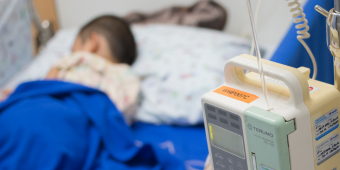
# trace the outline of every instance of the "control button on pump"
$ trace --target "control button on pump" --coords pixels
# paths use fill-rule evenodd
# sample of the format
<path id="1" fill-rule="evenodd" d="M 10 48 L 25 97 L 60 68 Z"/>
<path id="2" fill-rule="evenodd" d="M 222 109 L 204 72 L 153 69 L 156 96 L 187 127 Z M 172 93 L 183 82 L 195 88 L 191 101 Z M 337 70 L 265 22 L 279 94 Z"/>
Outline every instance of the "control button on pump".
<path id="1" fill-rule="evenodd" d="M 243 170 L 243 166 L 239 161 L 237 165 L 237 166 L 239 170 Z"/>
<path id="2" fill-rule="evenodd" d="M 215 112 L 215 108 L 211 106 L 207 105 L 207 109 L 213 112 Z"/>
<path id="3" fill-rule="evenodd" d="M 225 168 L 225 165 L 220 161 L 216 162 L 216 164 L 222 168 Z"/>
<path id="4" fill-rule="evenodd" d="M 236 120 L 234 121 L 238 121 L 240 119 L 236 116 L 231 114 L 229 114 L 231 119 Z"/>
<path id="5" fill-rule="evenodd" d="M 228 163 L 231 165 L 233 165 L 233 160 L 230 158 L 228 158 Z"/>
<path id="6" fill-rule="evenodd" d="M 240 129 L 240 126 L 239 125 L 232 122 L 231 121 L 231 126 L 237 129 Z"/>
<path id="7" fill-rule="evenodd" d="M 227 116 L 227 113 L 226 112 L 222 110 L 218 110 L 218 112 L 220 115 Z"/>
<path id="8" fill-rule="evenodd" d="M 216 116 L 212 114 L 208 113 L 209 118 L 217 120 Z"/>
<path id="9" fill-rule="evenodd" d="M 223 124 L 228 124 L 228 121 L 222 118 L 219 118 L 220 122 L 225 123 Z"/>
<path id="10" fill-rule="evenodd" d="M 219 153 L 216 153 L 215 156 L 216 157 L 222 160 L 225 158 Z"/>

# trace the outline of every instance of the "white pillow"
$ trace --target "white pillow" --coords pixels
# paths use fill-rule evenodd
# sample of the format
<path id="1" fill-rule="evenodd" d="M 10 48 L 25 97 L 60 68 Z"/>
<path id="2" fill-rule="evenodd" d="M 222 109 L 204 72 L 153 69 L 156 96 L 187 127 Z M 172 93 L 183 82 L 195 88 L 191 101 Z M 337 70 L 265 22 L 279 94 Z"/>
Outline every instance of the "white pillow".
<path id="1" fill-rule="evenodd" d="M 223 71 L 225 62 L 229 59 L 240 54 L 249 53 L 250 49 L 250 41 L 222 32 L 199 28 L 169 25 L 141 25 L 133 28 L 139 49 L 139 55 L 137 61 L 133 66 L 134 72 L 143 78 L 141 90 L 142 94 L 141 106 L 138 110 L 136 120 L 153 123 L 161 123 L 183 125 L 190 125 L 204 122 L 203 121 L 201 102 L 201 96 L 206 93 L 216 88 L 224 82 L 224 75 Z"/>

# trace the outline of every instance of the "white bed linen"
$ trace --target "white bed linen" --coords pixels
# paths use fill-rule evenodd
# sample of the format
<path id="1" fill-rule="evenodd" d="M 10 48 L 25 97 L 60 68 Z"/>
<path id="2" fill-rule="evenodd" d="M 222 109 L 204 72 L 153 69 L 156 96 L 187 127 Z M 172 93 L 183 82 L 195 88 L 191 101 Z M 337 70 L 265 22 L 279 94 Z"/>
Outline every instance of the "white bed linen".
<path id="1" fill-rule="evenodd" d="M 141 121 L 158 124 L 162 123 L 182 125 L 191 125 L 203 122 L 200 99 L 203 94 L 221 85 L 224 81 L 224 77 L 223 70 L 225 62 L 229 59 L 240 54 L 249 53 L 250 47 L 250 41 L 245 39 L 222 32 L 211 30 L 198 28 L 168 25 L 142 25 L 133 27 L 133 31 L 138 46 L 139 56 L 133 67 L 134 72 L 142 78 L 141 94 L 142 98 L 141 103 L 136 116 L 137 121 Z M 22 72 L 18 74 L 7 84 L 6 88 L 15 88 L 19 83 L 32 80 L 43 79 L 46 75 L 55 61 L 66 54 L 70 53 L 72 45 L 78 29 L 68 29 L 66 30 L 60 30 L 33 62 Z M 268 57 L 268 50 L 265 50 Z"/>
<path id="2" fill-rule="evenodd" d="M 167 124 L 186 125 L 198 124 L 203 122 L 202 109 L 200 100 L 202 95 L 224 83 L 224 65 L 226 61 L 233 57 L 250 51 L 250 41 L 245 39 L 222 32 L 207 29 L 169 25 L 153 25 L 149 26 L 145 26 L 135 27 L 134 31 L 139 47 L 139 54 L 137 62 L 134 64 L 133 69 L 140 77 L 144 77 L 141 88 L 142 96 L 141 105 L 137 112 L 136 117 L 137 120 L 159 124 L 163 123 Z"/>

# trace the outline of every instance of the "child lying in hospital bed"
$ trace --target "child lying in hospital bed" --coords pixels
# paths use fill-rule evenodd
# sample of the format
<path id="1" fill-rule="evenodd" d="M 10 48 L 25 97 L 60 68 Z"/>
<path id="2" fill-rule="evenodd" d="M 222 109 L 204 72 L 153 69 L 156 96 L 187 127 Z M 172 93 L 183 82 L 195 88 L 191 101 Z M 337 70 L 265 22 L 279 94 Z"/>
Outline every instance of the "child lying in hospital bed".
<path id="1" fill-rule="evenodd" d="M 82 84 L 99 89 L 107 94 L 107 96 L 97 90 L 71 83 L 56 81 L 32 81 L 21 84 L 8 99 L 0 103 L 0 146 L 0 169 L 108 169 L 131 170 L 139 169 L 152 170 L 185 170 L 184 162 L 171 153 L 155 144 L 149 142 L 139 141 L 132 128 L 128 127 L 122 116 L 122 110 L 127 120 L 132 117 L 130 110 L 136 103 L 140 84 L 138 78 L 130 72 L 130 66 L 136 58 L 136 49 L 134 39 L 127 24 L 114 16 L 103 16 L 92 21 L 81 29 L 73 46 L 72 54 L 57 61 L 47 76 L 47 79 L 58 79 Z"/>
<path id="2" fill-rule="evenodd" d="M 128 24 L 120 18 L 113 16 L 102 16 L 93 20 L 81 28 L 73 45 L 72 54 L 64 57 L 59 60 L 50 71 L 47 76 L 46 79 L 56 79 L 81 84 L 94 88 L 96 88 L 106 93 L 116 106 L 124 115 L 127 122 L 130 124 L 136 111 L 136 105 L 140 83 L 138 77 L 131 72 L 130 65 L 136 60 L 136 47 L 134 38 Z M 5 93 L 9 93 L 8 89 Z"/>

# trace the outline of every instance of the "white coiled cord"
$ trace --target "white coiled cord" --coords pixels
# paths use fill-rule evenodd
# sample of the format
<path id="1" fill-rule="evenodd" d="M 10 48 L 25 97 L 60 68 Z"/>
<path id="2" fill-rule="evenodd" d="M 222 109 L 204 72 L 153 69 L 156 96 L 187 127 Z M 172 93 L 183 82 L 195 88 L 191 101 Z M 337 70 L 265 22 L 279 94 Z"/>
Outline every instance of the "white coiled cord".
<path id="1" fill-rule="evenodd" d="M 303 13 L 303 10 L 300 3 L 299 4 L 298 0 L 293 0 L 293 1 L 288 3 L 288 7 L 291 7 L 290 12 L 291 12 L 295 13 L 292 15 L 294 19 L 294 23 L 299 24 L 294 27 L 297 29 L 301 29 L 303 30 L 298 30 L 297 33 L 298 34 L 297 38 L 304 47 L 308 53 L 312 61 L 314 70 L 312 79 L 315 79 L 317 75 L 317 64 L 314 56 L 312 52 L 308 46 L 303 39 L 306 39 L 310 37 L 310 35 L 308 32 L 309 30 L 308 21 L 305 17 L 307 16 Z M 290 0 L 285 0 L 288 1 Z"/>
<path id="2" fill-rule="evenodd" d="M 303 39 L 306 39 L 310 37 L 310 35 L 308 32 L 309 30 L 308 21 L 305 17 L 307 16 L 303 13 L 303 9 L 301 8 L 301 4 L 297 1 L 299 0 L 292 0 L 294 1 L 288 3 L 288 7 L 292 7 L 290 10 L 290 12 L 297 12 L 292 15 L 294 19 L 294 23 L 299 24 L 295 26 L 296 29 L 300 29 L 305 28 L 302 30 L 298 30 L 297 33 L 298 34 L 297 38 L 299 41 L 304 47 L 308 53 L 312 61 L 313 65 L 314 72 L 313 73 L 312 79 L 316 79 L 317 73 L 317 64 L 314 56 L 310 49 Z M 255 26 L 257 25 L 257 21 L 258 13 L 260 8 L 261 0 L 259 0 L 257 4 L 256 10 L 255 13 Z M 254 55 L 254 41 L 253 39 L 252 43 L 250 55 Z M 288 1 L 290 0 L 285 0 Z M 300 24 L 297 23 L 302 23 Z"/>

